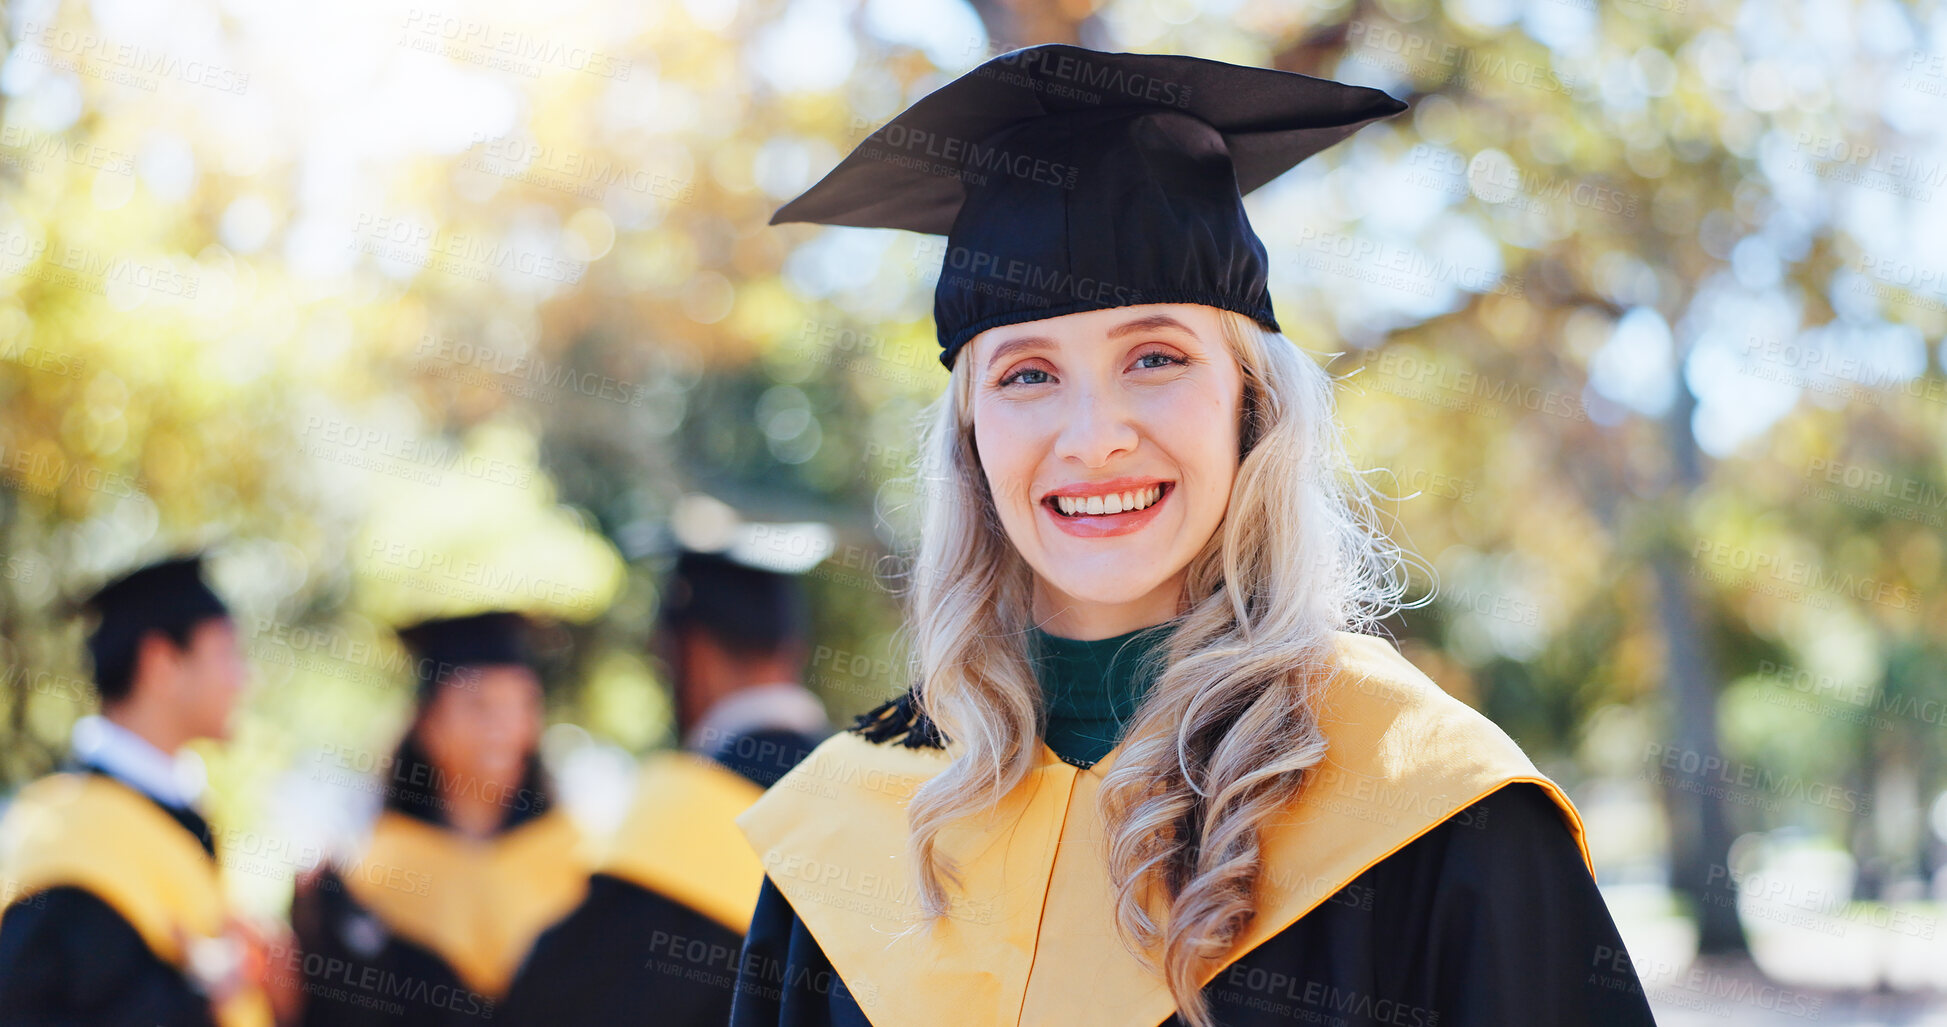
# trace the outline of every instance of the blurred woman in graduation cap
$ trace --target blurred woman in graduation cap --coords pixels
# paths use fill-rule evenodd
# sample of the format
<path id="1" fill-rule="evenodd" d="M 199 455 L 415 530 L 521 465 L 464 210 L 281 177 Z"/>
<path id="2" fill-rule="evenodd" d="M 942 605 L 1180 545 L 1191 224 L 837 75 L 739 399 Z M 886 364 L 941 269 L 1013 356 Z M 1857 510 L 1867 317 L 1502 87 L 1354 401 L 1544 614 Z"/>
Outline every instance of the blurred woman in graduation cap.
<path id="1" fill-rule="evenodd" d="M 227 738 L 229 721 L 247 675 L 228 608 L 203 580 L 200 556 L 149 564 L 102 587 L 84 603 L 96 618 L 87 640 L 102 712 L 76 723 L 72 769 L 36 781 L 18 793 L 0 828 L 0 1022 L 11 1026 L 88 1024 L 103 1027 L 263 1027 L 273 1022 L 262 937 L 225 907 L 215 834 L 195 805 L 201 777 L 179 758 L 188 741 Z"/>
<path id="2" fill-rule="evenodd" d="M 414 658 L 419 691 L 411 724 L 386 765 L 383 807 L 361 852 L 341 866 L 325 867 L 299 882 L 291 919 L 302 949 L 307 1026 L 475 1024 L 493 1018 L 516 969 L 540 931 L 567 913 L 584 896 L 588 869 L 582 834 L 557 804 L 537 751 L 544 722 L 544 693 L 530 637 L 533 626 L 518 612 L 495 611 L 426 621 L 397 632 Z"/>
<path id="3" fill-rule="evenodd" d="M 1582 823 L 1569 799 L 1496 724 L 1447 694 L 1373 630 L 1402 598 L 1401 555 L 1378 527 L 1370 494 L 1345 458 L 1323 369 L 1279 333 L 1268 290 L 1268 254 L 1246 217 L 1242 197 L 1300 161 L 1406 106 L 1379 90 L 1206 60 L 1045 45 L 1000 56 L 927 96 L 882 128 L 773 220 L 906 229 L 948 236 L 933 311 L 948 381 L 921 438 L 922 509 L 908 616 L 916 674 L 907 690 L 824 743 L 737 820 L 768 870 L 740 964 L 733 1025 L 914 1024 L 1274 1024 L 1578 1027 L 1651 1024 L 1649 1007 L 1594 879 Z"/>
<path id="4" fill-rule="evenodd" d="M 831 732 L 823 706 L 798 680 L 809 650 L 809 609 L 798 578 L 832 551 L 831 529 L 817 522 L 746 522 L 734 509 L 708 496 L 692 494 L 677 502 L 661 551 L 675 560 L 663 584 L 655 649 L 669 671 L 681 748 L 653 755 L 643 766 L 630 810 L 601 869 L 591 877 L 588 896 L 572 915 L 544 933 L 519 973 L 503 1012 L 503 1021 L 518 1027 L 592 1027 L 632 1023 L 721 1026 L 728 1019 L 743 933 L 753 913 L 764 870 L 734 825 L 734 818 Z"/>

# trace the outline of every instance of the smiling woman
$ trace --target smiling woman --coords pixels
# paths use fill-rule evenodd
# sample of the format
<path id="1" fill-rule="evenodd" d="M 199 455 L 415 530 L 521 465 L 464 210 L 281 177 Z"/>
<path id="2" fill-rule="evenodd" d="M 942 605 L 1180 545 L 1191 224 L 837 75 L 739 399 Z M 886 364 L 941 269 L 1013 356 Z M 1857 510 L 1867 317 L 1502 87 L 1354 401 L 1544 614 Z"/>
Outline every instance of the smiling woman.
<path id="1" fill-rule="evenodd" d="M 740 965 L 732 1024 L 912 1023 L 1630 1025 L 1652 1023 L 1647 1002 L 1594 881 L 1580 818 L 1565 794 L 1494 724 L 1444 692 L 1372 631 L 1401 598 L 1400 553 L 1376 526 L 1368 487 L 1346 459 L 1323 369 L 1279 334 L 1266 287 L 1265 250 L 1242 213 L 1241 194 L 1401 104 L 1374 90 L 1201 60 L 1044 46 L 1003 56 L 920 101 L 775 218 L 946 232 L 950 236 L 934 312 L 950 381 L 926 419 L 918 474 L 927 484 L 908 614 L 916 683 L 816 750 L 738 820 L 768 870 Z M 1074 172 L 1072 188 L 1031 177 L 911 175 L 883 156 L 892 139 L 922 137 L 1039 156 Z M 996 289 L 970 269 L 984 266 L 1028 286 Z"/>

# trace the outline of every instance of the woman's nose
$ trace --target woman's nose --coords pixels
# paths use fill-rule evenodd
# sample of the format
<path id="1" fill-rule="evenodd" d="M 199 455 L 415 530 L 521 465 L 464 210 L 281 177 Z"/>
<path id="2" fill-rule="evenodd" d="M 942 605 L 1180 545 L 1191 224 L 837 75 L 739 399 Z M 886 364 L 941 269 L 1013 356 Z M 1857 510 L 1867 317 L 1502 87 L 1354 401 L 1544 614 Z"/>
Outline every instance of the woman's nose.
<path id="1" fill-rule="evenodd" d="M 1072 401 L 1062 413 L 1063 420 L 1057 439 L 1055 456 L 1062 459 L 1075 459 L 1088 466 L 1101 466 L 1118 453 L 1134 449 L 1140 437 L 1135 421 L 1133 406 L 1121 389 L 1102 383 L 1084 383 L 1075 391 Z"/>

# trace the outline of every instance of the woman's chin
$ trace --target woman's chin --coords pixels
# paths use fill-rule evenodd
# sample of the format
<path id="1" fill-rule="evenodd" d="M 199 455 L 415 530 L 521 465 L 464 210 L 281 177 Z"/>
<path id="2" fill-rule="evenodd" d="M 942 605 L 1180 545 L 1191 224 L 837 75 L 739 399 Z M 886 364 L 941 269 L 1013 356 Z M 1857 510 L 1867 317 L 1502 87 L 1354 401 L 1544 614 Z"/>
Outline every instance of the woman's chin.
<path id="1" fill-rule="evenodd" d="M 510 787 L 518 787 L 519 781 L 523 774 L 524 768 L 521 761 L 496 762 L 482 765 L 477 772 L 477 776 L 483 781 Z"/>
<path id="2" fill-rule="evenodd" d="M 1065 573 L 1047 578 L 1047 583 L 1058 593 L 1078 602 L 1107 607 L 1121 606 L 1137 602 L 1154 593 L 1168 579 L 1147 572 L 1139 577 L 1128 574 L 1128 568 L 1106 569 L 1100 574 Z M 1149 567 L 1143 567 L 1143 571 L 1154 571 Z"/>

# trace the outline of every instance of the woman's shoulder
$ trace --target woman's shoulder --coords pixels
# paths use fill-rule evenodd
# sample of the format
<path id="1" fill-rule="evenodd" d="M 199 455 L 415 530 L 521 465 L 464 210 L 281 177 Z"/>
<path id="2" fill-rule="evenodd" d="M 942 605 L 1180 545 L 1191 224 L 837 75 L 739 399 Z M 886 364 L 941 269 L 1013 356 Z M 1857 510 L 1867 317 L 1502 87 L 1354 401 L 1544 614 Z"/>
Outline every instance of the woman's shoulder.
<path id="1" fill-rule="evenodd" d="M 1511 867 L 1523 865 L 1538 856 L 1580 872 L 1587 872 L 1574 830 L 1557 801 L 1546 787 L 1535 781 L 1517 780 L 1503 785 L 1450 816 L 1386 860 L 1438 865 L 1450 876 L 1485 879 L 1501 877 Z"/>
<path id="2" fill-rule="evenodd" d="M 1533 770 L 1519 744 L 1486 715 L 1450 693 L 1404 655 L 1392 640 L 1378 636 L 1335 631 L 1326 656 L 1326 677 L 1316 697 L 1322 724 L 1330 737 L 1335 727 L 1380 728 L 1390 743 L 1385 750 L 1410 761 L 1425 753 L 1400 744 L 1415 738 L 1442 738 L 1447 746 L 1475 744 L 1483 747 L 1499 762 Z"/>
<path id="3" fill-rule="evenodd" d="M 1326 662 L 1334 679 L 1369 689 L 1376 685 L 1407 693 L 1428 689 L 1439 690 L 1439 686 L 1424 671 L 1405 656 L 1395 641 L 1383 636 L 1341 630 L 1332 632 L 1326 651 Z"/>

